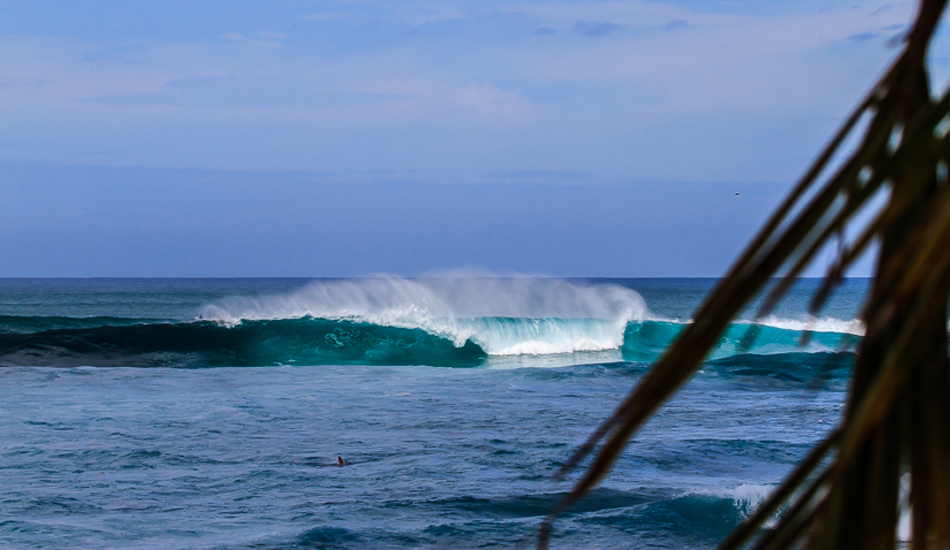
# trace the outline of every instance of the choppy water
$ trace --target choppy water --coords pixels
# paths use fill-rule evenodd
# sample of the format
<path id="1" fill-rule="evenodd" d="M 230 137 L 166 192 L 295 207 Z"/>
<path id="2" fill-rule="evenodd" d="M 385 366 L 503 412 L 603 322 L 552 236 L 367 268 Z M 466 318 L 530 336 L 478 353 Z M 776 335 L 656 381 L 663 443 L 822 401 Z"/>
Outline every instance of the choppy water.
<path id="1" fill-rule="evenodd" d="M 531 546 L 540 519 L 571 486 L 550 477 L 639 378 L 687 320 L 712 280 L 635 280 L 591 281 L 464 279 L 415 280 L 386 278 L 327 281 L 281 280 L 2 280 L 0 293 L 0 546 L 25 548 L 503 548 Z M 702 548 L 714 546 L 839 418 L 851 355 L 835 351 L 861 333 L 853 319 L 866 282 L 850 280 L 823 318 L 809 321 L 803 313 L 812 282 L 803 283 L 780 310 L 762 325 L 757 343 L 747 351 L 737 345 L 751 324 L 735 324 L 697 377 L 633 442 L 604 486 L 556 524 L 554 548 Z M 796 347 L 804 327 L 820 330 L 806 349 Z M 336 466 L 338 455 L 351 464 Z"/>

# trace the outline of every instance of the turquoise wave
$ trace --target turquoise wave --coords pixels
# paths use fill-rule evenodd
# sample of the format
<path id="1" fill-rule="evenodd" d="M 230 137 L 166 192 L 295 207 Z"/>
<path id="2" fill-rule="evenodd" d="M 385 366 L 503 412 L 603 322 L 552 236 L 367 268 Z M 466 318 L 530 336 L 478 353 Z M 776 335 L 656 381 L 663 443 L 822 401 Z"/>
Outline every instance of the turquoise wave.
<path id="1" fill-rule="evenodd" d="M 560 520 L 561 529 L 554 533 L 554 541 L 574 548 L 578 539 L 584 539 L 590 547 L 590 539 L 576 534 L 603 527 L 635 535 L 648 534 L 645 547 L 679 548 L 708 547 L 724 537 L 748 516 L 748 505 L 740 499 L 727 495 L 680 494 L 661 490 L 624 491 L 599 488 L 572 507 Z M 564 494 L 532 494 L 476 498 L 467 496 L 421 502 L 399 501 L 383 503 L 383 508 L 394 513 L 410 510 L 419 515 L 439 514 L 443 519 L 438 523 L 408 532 L 385 532 L 373 526 L 350 529 L 321 525 L 309 528 L 292 541 L 292 548 L 360 548 L 376 546 L 388 547 L 394 539 L 413 547 L 445 547 L 445 541 L 453 541 L 455 546 L 476 547 L 486 538 L 507 540 L 512 547 L 531 547 L 534 542 L 532 531 L 519 528 L 526 521 L 536 522 L 545 517 L 563 498 Z M 473 514 L 480 519 L 474 522 L 469 519 Z M 273 545 L 282 548 L 287 545 Z"/>
<path id="2" fill-rule="evenodd" d="M 301 365 L 422 365 L 452 367 L 471 367 L 514 356 L 522 359 L 517 366 L 532 366 L 532 358 L 559 356 L 568 358 L 566 363 L 623 361 L 648 364 L 656 359 L 686 325 L 670 321 L 615 322 L 593 319 L 521 318 L 494 317 L 455 320 L 442 332 L 415 327 L 386 326 L 355 320 L 335 320 L 306 317 L 294 319 L 253 320 L 227 324 L 212 321 L 170 322 L 103 317 L 84 318 L 7 316 L 0 318 L 0 364 L 34 366 L 158 366 L 191 367 Z M 744 355 L 815 354 L 831 352 L 856 342 L 856 335 L 826 332 L 814 332 L 807 347 L 799 347 L 802 330 L 739 323 L 730 327 L 708 360 L 713 361 Z M 754 341 L 745 342 L 751 328 L 756 332 Z"/>
<path id="3" fill-rule="evenodd" d="M 735 323 L 728 328 L 709 358 L 713 360 L 731 356 L 748 354 L 811 353 L 829 352 L 853 348 L 857 343 L 859 338 L 856 334 L 837 332 L 809 332 L 807 345 L 802 347 L 805 330 L 792 329 L 749 323 Z M 641 323 L 631 323 L 627 325 L 624 335 L 622 348 L 623 358 L 628 361 L 653 362 L 673 340 L 687 325 L 680 323 L 657 321 L 648 321 Z"/>
<path id="4" fill-rule="evenodd" d="M 242 322 L 232 327 L 209 321 L 177 323 L 145 323 L 129 325 L 109 325 L 84 328 L 57 328 L 24 334 L 0 334 L 0 364 L 36 366 L 157 366 L 190 367 L 353 364 L 378 365 L 477 366 L 485 360 L 486 352 L 470 341 L 458 347 L 447 339 L 419 329 L 388 327 L 348 321 L 334 321 L 306 318 Z"/>

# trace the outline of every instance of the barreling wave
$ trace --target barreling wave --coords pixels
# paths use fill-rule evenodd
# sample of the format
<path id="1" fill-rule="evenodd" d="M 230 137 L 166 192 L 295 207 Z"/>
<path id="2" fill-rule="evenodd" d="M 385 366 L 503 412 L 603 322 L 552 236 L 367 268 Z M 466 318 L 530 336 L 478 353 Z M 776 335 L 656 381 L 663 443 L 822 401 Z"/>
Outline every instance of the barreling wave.
<path id="1" fill-rule="evenodd" d="M 469 335 L 463 342 L 420 328 L 395 327 L 348 320 L 333 320 L 305 317 L 296 319 L 250 320 L 229 324 L 207 320 L 174 323 L 159 322 L 54 328 L 32 332 L 10 332 L 0 335 L 0 364 L 39 366 L 175 366 L 188 367 L 355 364 L 366 365 L 477 366 L 507 357 L 519 356 L 518 366 L 532 366 L 531 358 L 594 352 L 584 356 L 586 361 L 600 360 L 597 352 L 619 351 L 623 360 L 645 363 L 653 362 L 685 325 L 662 321 L 629 322 L 619 331 L 610 322 L 594 319 L 526 318 L 478 318 L 457 320 L 457 325 Z M 806 349 L 798 346 L 802 332 L 763 326 L 754 344 L 744 347 L 741 341 L 749 327 L 738 323 L 730 328 L 709 360 L 715 361 L 742 355 L 812 354 L 837 350 L 850 335 L 831 333 L 815 334 Z"/>
<path id="2" fill-rule="evenodd" d="M 546 364 L 531 357 L 585 355 L 583 361 L 653 362 L 686 325 L 682 322 L 660 319 L 651 313 L 639 293 L 617 285 L 585 285 L 554 279 L 451 278 L 414 280 L 383 278 L 318 282 L 289 295 L 229 299 L 206 306 L 196 320 L 181 322 L 105 317 L 0 317 L 0 365 L 177 366 L 189 367 L 352 364 L 386 365 L 474 366 L 497 363 L 505 358 L 524 358 L 512 364 L 526 366 Z M 819 353 L 843 348 L 856 341 L 859 325 L 831 320 L 810 323 L 772 318 L 760 323 L 739 323 L 729 328 L 709 360 L 744 354 Z M 805 329 L 814 330 L 807 348 L 798 346 Z M 754 341 L 747 338 L 751 327 L 755 333 Z M 559 364 L 577 364 L 569 359 Z"/>
<path id="3" fill-rule="evenodd" d="M 423 330 L 381 326 L 356 322 L 304 318 L 294 319 L 249 321 L 230 326 L 210 321 L 175 323 L 150 323 L 127 326 L 103 326 L 92 328 L 54 329 L 28 334 L 0 334 L 0 363 L 37 366 L 163 366 L 186 367 L 357 364 L 372 365 L 398 365 L 471 366 L 481 364 L 486 356 L 483 350 L 471 342 L 458 346 L 446 339 Z"/>

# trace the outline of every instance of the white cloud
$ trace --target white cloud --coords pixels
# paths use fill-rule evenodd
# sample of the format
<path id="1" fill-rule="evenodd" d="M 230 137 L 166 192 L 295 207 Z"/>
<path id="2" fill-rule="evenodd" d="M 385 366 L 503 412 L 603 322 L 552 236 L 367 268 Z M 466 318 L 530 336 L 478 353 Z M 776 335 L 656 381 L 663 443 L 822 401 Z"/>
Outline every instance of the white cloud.
<path id="1" fill-rule="evenodd" d="M 239 41 L 246 40 L 246 36 L 242 34 L 232 32 L 228 32 L 221 36 L 222 39 L 232 41 Z"/>

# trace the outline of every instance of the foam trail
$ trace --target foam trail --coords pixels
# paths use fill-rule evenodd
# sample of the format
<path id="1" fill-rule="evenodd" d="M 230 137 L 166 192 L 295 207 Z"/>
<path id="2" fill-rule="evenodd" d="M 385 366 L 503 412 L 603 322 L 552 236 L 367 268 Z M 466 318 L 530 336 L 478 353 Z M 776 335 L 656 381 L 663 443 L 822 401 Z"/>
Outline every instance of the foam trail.
<path id="1" fill-rule="evenodd" d="M 469 340 L 479 345 L 490 355 L 550 354 L 617 349 L 622 345 L 627 322 L 647 320 L 651 315 L 642 297 L 633 290 L 612 284 L 583 284 L 558 279 L 513 277 L 509 278 L 452 276 L 427 279 L 405 279 L 389 275 L 364 279 L 315 282 L 289 295 L 233 298 L 205 307 L 203 317 L 231 325 L 247 320 L 294 319 L 307 317 L 368 323 L 375 325 L 419 329 L 447 338 L 460 348 Z"/>
<path id="2" fill-rule="evenodd" d="M 863 336 L 865 332 L 865 328 L 860 320 L 854 319 L 848 321 L 834 318 L 822 318 L 810 317 L 804 320 L 786 319 L 771 315 L 753 322 L 757 324 L 786 330 L 799 331 L 807 331 L 827 333 L 849 334 L 859 336 Z"/>

